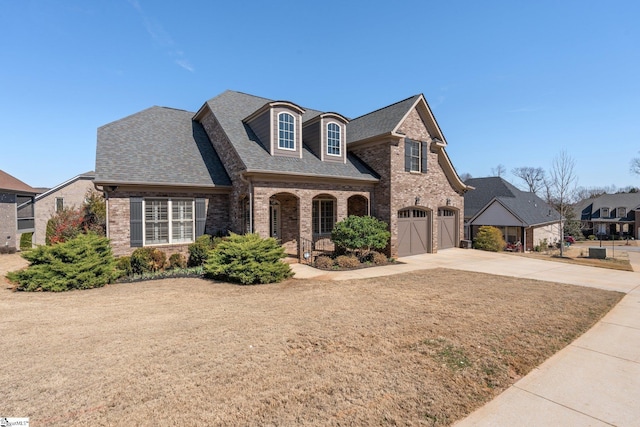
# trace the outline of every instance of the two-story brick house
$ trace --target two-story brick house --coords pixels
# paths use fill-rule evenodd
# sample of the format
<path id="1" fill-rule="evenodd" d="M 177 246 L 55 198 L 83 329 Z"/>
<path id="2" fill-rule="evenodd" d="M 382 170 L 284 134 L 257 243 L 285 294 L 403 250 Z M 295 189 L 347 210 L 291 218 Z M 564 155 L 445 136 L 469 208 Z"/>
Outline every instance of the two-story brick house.
<path id="1" fill-rule="evenodd" d="M 160 107 L 154 107 L 98 128 L 95 184 L 105 191 L 108 209 L 108 232 L 115 254 L 127 254 L 138 246 L 157 245 L 169 252 L 182 251 L 201 233 L 253 232 L 278 238 L 290 254 L 302 257 L 315 242 L 329 239 L 334 223 L 351 215 L 372 215 L 388 223 L 391 231 L 389 254 L 399 256 L 432 252 L 459 244 L 463 218 L 463 194 L 468 188 L 459 178 L 445 150 L 445 139 L 423 95 L 417 95 L 352 120 L 337 113 L 312 110 L 288 101 L 276 101 L 232 91 L 227 91 L 205 103 L 196 113 Z"/>

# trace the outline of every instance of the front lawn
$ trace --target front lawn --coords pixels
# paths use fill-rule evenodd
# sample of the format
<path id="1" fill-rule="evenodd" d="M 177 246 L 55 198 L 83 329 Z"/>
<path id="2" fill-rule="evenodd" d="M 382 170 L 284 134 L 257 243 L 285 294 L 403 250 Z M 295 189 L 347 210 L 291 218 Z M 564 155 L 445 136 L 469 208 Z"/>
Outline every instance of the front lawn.
<path id="1" fill-rule="evenodd" d="M 622 298 L 622 294 L 603 290 L 451 270 L 437 269 L 384 277 L 343 282 L 292 279 L 278 284 L 255 286 L 239 286 L 198 279 L 172 279 L 112 285 L 97 289 L 59 293 L 23 293 L 0 289 L 0 334 L 4 346 L 0 363 L 0 384 L 4 384 L 0 410 L 3 416 L 29 417 L 32 425 L 55 426 L 164 425 L 448 425 L 485 403 L 589 328 Z"/>

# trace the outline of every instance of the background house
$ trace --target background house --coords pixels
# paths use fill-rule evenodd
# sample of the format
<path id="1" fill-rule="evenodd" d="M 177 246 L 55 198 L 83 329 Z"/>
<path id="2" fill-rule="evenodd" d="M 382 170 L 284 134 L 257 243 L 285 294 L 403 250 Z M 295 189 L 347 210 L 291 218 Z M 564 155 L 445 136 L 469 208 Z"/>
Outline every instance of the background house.
<path id="1" fill-rule="evenodd" d="M 506 242 L 513 244 L 520 242 L 523 250 L 532 250 L 546 238 L 547 244 L 553 244 L 560 240 L 560 215 L 556 210 L 541 199 L 535 193 L 521 191 L 501 177 L 469 178 L 464 183 L 476 189 L 465 193 L 465 231 L 467 239 L 473 240 L 480 226 L 493 226 L 499 228 L 502 232 Z"/>
<path id="2" fill-rule="evenodd" d="M 24 233 L 35 231 L 35 214 L 33 201 L 38 191 L 0 169 L 0 245 L 9 248 L 14 248 L 19 249 L 20 245 L 20 236 Z"/>
<path id="3" fill-rule="evenodd" d="M 581 221 L 581 228 L 585 237 L 591 235 L 595 235 L 599 238 L 613 238 L 614 236 L 624 238 L 628 237 L 635 238 L 640 238 L 640 197 L 640 193 L 622 193 L 618 194 L 605 194 L 597 197 L 584 200 L 576 204 L 574 208 Z"/>
<path id="4" fill-rule="evenodd" d="M 94 189 L 93 182 L 95 175 L 93 170 L 76 176 L 50 189 L 48 189 L 35 197 L 35 230 L 33 242 L 38 245 L 44 245 L 46 237 L 46 225 L 51 216 L 65 208 L 79 208 L 84 202 L 87 191 Z"/>
<path id="5" fill-rule="evenodd" d="M 279 239 L 289 254 L 301 257 L 329 239 L 334 223 L 351 215 L 372 215 L 388 223 L 391 231 L 389 254 L 396 256 L 433 252 L 443 248 L 457 246 L 461 237 L 464 184 L 457 175 L 446 152 L 447 143 L 423 95 L 417 95 L 351 120 L 339 114 L 304 108 L 290 101 L 277 101 L 228 90 L 204 103 L 196 113 L 161 107 L 153 107 L 98 128 L 95 183 L 104 191 L 107 201 L 107 232 L 116 254 L 126 254 L 141 246 L 157 245 L 167 252 L 182 251 L 201 233 L 254 232 Z"/>

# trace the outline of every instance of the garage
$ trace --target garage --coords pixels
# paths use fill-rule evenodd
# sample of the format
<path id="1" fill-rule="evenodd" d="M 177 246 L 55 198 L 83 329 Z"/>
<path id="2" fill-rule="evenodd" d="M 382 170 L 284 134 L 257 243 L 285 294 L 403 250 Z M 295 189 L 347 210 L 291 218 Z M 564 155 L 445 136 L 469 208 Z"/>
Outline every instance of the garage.
<path id="1" fill-rule="evenodd" d="M 438 210 L 438 249 L 444 249 L 456 247 L 456 237 L 457 233 L 456 224 L 457 224 L 456 217 L 456 211 L 451 209 L 442 208 Z"/>
<path id="2" fill-rule="evenodd" d="M 414 208 L 408 208 L 398 211 L 398 256 L 406 256 L 420 254 L 430 252 L 431 233 L 430 224 L 430 215 L 428 211 Z"/>

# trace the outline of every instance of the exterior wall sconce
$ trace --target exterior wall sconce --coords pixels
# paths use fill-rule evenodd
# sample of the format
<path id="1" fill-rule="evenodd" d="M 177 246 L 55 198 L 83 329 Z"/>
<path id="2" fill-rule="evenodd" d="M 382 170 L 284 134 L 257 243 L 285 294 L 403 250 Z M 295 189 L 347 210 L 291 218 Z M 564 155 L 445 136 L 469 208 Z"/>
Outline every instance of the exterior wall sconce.
<path id="1" fill-rule="evenodd" d="M 446 201 L 446 205 L 449 206 L 451 205 L 451 199 L 447 198 Z"/>
<path id="2" fill-rule="evenodd" d="M 415 205 L 419 205 L 419 204 L 421 200 L 419 196 L 417 197 L 415 197 Z"/>

